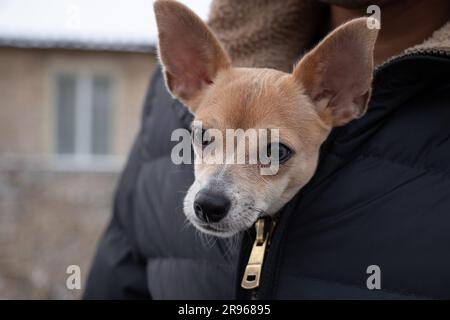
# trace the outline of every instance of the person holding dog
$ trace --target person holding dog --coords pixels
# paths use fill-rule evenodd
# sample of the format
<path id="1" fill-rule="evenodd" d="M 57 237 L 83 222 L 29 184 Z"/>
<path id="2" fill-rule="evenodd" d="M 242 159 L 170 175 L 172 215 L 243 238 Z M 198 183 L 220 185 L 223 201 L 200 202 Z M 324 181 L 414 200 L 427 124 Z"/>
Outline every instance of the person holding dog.
<path id="1" fill-rule="evenodd" d="M 214 65 L 270 69 L 290 74 L 298 61 L 310 67 L 301 71 L 303 84 L 309 83 L 302 92 L 315 92 L 317 79 L 328 70 L 339 77 L 331 82 L 345 86 L 352 79 L 371 79 L 370 95 L 355 95 L 343 106 L 368 104 L 365 116 L 341 126 L 348 112 L 344 112 L 321 146 L 314 175 L 296 194 L 273 215 L 276 225 L 267 219 L 233 238 L 207 238 L 208 244 L 193 226 L 185 226 L 184 196 L 195 179 L 193 165 L 175 165 L 171 160 L 171 132 L 178 128 L 190 129 L 193 116 L 187 107 L 196 105 L 195 90 L 216 80 L 208 78 L 208 69 L 197 78 L 190 72 L 186 82 L 179 82 L 170 56 L 161 56 L 166 74 L 160 68 L 153 76 L 145 103 L 141 128 L 118 186 L 111 221 L 100 242 L 84 292 L 84 299 L 244 299 L 450 299 L 450 258 L 447 253 L 450 240 L 450 107 L 449 80 L 450 72 L 450 2 L 443 0 L 379 0 L 314 0 L 258 1 L 213 0 L 208 21 L 209 29 L 227 58 Z M 381 17 L 378 38 L 370 50 L 374 63 L 371 76 L 364 76 L 365 69 L 359 67 L 361 56 L 353 55 L 351 43 L 370 46 L 370 36 L 361 38 L 358 31 L 346 31 L 333 38 L 350 20 L 366 15 L 367 6 L 374 4 L 380 8 Z M 256 285 L 250 287 L 243 281 L 253 249 L 262 243 L 266 246 Z M 177 50 L 191 50 L 181 40 L 169 42 Z M 351 55 L 354 68 L 343 69 L 338 66 Z M 333 107 L 342 96 L 335 94 L 324 105 Z M 326 48 L 334 48 L 326 54 L 313 55 L 325 43 Z M 317 104 L 331 92 L 323 89 L 316 98 Z M 199 55 L 188 60 L 194 65 L 205 56 Z M 254 184 L 252 192 L 258 193 L 261 187 Z M 359 82 L 348 86 L 349 90 L 363 84 Z M 339 41 L 352 38 L 345 47 Z M 169 91 L 179 99 L 173 99 Z"/>

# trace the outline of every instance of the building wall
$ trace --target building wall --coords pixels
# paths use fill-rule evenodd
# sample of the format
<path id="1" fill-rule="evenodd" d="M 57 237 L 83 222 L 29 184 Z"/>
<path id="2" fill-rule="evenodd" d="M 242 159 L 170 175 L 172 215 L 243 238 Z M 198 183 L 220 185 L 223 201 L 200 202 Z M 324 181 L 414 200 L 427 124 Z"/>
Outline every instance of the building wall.
<path id="1" fill-rule="evenodd" d="M 139 118 L 145 93 L 150 75 L 155 65 L 155 56 L 149 53 L 102 52 L 90 51 L 64 50 L 51 50 L 0 48 L 0 154 L 10 154 L 26 156 L 45 156 L 53 153 L 55 140 L 54 133 L 54 95 L 52 91 L 52 78 L 55 73 L 66 70 L 100 70 L 113 75 L 116 83 L 115 100 L 114 137 L 113 154 L 123 157 L 127 152 L 139 126 Z"/>
<path id="2" fill-rule="evenodd" d="M 155 59 L 151 54 L 58 50 L 47 50 L 0 48 L 0 299 L 78 299 L 84 287 L 79 290 L 69 290 L 66 286 L 66 268 L 72 264 L 81 267 L 81 280 L 84 285 L 98 240 L 110 217 L 114 193 L 121 165 L 106 170 L 102 167 L 86 168 L 58 167 L 51 160 L 55 145 L 53 76 L 63 70 L 99 70 L 115 76 L 115 93 L 114 140 L 113 153 L 124 161 L 139 127 L 141 110 L 150 75 L 154 67 Z"/>
<path id="3" fill-rule="evenodd" d="M 0 49 L 0 145 L 0 154 L 6 153 L 29 154 L 39 154 L 44 152 L 44 135 L 45 121 L 46 117 L 44 112 L 48 98 L 48 96 L 45 91 L 45 69 L 46 63 L 43 62 L 45 56 L 44 52 L 9 49 Z"/>

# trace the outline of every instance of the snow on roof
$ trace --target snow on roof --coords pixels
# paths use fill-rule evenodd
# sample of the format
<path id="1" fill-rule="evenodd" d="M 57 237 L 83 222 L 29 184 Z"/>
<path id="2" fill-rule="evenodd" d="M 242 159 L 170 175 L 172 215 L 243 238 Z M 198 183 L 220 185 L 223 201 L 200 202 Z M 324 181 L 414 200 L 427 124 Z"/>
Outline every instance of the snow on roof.
<path id="1" fill-rule="evenodd" d="M 153 11 L 153 0 L 10 0 L 0 0 L 0 45 L 17 47 L 60 48 L 70 48 L 100 50 L 147 51 L 153 50 L 157 40 L 157 33 L 155 19 Z M 187 5 L 205 20 L 207 16 L 211 0 L 179 0 Z"/>

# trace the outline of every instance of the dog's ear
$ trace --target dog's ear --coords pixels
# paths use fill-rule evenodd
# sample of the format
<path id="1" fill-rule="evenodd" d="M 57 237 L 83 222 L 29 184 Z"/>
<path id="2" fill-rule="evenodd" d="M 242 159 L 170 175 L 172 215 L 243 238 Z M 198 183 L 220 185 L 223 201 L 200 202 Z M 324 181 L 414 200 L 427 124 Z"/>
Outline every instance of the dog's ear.
<path id="1" fill-rule="evenodd" d="M 185 6 L 175 1 L 167 0 L 159 0 L 154 3 L 154 9 L 158 28 L 159 44 L 159 55 L 163 68 L 167 87 L 173 96 L 184 103 L 194 112 L 203 90 L 209 85 L 213 83 L 214 79 L 219 71 L 230 67 L 230 60 L 218 41 L 204 22 L 193 12 Z"/>
<path id="2" fill-rule="evenodd" d="M 314 103 L 318 113 L 325 122 L 332 126 L 341 126 L 356 118 L 360 117 L 365 113 L 370 96 L 373 73 L 373 52 L 378 30 L 368 28 L 367 18 L 359 18 L 343 24 L 330 34 L 310 52 L 304 56 L 294 68 L 293 75 L 301 84 Z"/>

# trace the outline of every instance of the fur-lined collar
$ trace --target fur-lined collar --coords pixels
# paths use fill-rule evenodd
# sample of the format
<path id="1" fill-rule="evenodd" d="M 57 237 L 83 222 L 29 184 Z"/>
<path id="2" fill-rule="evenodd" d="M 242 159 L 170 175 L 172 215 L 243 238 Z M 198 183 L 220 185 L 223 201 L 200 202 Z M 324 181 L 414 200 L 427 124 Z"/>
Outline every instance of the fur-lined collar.
<path id="1" fill-rule="evenodd" d="M 230 55 L 235 66 L 258 67 L 268 67 L 291 72 L 292 65 L 300 58 L 303 53 L 313 45 L 316 39 L 320 35 L 318 31 L 328 12 L 328 7 L 314 0 L 292 0 L 278 1 L 256 0 L 249 1 L 235 0 L 213 0 L 208 23 Z M 390 59 L 397 58 L 401 56 L 426 51 L 432 52 L 443 51 L 450 53 L 450 21 L 428 39 L 422 43 L 406 50 L 401 54 Z"/>

